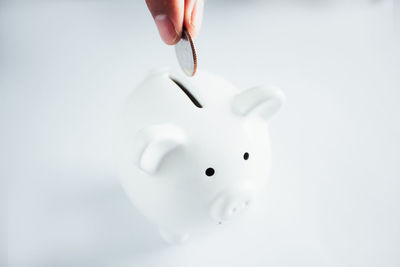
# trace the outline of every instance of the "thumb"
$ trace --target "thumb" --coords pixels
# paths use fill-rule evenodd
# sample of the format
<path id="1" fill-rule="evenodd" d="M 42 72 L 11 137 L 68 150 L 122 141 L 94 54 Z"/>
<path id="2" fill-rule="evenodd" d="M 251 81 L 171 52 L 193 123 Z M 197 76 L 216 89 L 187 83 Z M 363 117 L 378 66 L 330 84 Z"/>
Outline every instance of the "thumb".
<path id="1" fill-rule="evenodd" d="M 184 0 L 146 0 L 146 3 L 153 17 L 157 27 L 160 35 L 162 39 L 166 44 L 171 45 L 176 44 L 179 40 L 182 32 L 182 28 L 184 15 Z"/>

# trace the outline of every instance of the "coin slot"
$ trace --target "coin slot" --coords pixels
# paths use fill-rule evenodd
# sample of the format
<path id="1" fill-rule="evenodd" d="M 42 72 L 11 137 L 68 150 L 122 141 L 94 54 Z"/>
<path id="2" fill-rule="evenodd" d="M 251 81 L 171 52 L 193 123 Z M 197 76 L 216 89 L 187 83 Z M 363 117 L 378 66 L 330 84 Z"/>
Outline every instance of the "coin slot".
<path id="1" fill-rule="evenodd" d="M 175 79 L 171 77 L 169 78 L 182 90 L 195 106 L 199 108 L 203 108 L 203 107 L 200 103 L 191 93 L 184 85 Z"/>

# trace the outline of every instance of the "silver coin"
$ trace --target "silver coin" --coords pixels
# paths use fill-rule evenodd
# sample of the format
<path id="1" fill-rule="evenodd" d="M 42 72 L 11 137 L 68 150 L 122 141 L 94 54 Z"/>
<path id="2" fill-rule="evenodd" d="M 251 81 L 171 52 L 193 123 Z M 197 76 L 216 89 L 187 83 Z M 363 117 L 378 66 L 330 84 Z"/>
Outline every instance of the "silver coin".
<path id="1" fill-rule="evenodd" d="M 184 27 L 180 41 L 175 45 L 175 50 L 178 61 L 184 73 L 188 76 L 192 76 L 196 73 L 197 67 L 197 58 L 194 44 L 192 39 L 190 35 Z"/>

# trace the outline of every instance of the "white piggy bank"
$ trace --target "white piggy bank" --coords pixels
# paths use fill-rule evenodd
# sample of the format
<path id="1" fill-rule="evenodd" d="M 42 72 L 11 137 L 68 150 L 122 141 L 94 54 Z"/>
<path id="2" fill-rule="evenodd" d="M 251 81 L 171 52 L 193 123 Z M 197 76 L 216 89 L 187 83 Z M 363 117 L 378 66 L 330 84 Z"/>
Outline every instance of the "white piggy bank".
<path id="1" fill-rule="evenodd" d="M 169 243 L 183 242 L 193 233 L 204 233 L 240 215 L 253 201 L 267 180 L 270 163 L 270 148 L 266 121 L 281 107 L 285 97 L 279 88 L 271 87 L 256 87 L 241 91 L 220 77 L 208 73 L 200 72 L 193 78 L 188 78 L 165 71 L 153 74 L 134 90 L 122 113 L 121 127 L 118 138 L 119 170 L 123 186 L 135 206 L 153 223 L 159 228 L 161 236 Z"/>

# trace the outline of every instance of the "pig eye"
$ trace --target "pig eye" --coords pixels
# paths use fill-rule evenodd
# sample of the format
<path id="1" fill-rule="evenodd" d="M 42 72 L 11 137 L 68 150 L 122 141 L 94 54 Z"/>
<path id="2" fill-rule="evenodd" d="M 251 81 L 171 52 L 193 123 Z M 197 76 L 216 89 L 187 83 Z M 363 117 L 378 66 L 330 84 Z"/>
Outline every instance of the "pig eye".
<path id="1" fill-rule="evenodd" d="M 247 152 L 245 152 L 243 156 L 244 160 L 248 160 L 249 158 L 249 153 Z"/>
<path id="2" fill-rule="evenodd" d="M 213 176 L 215 172 L 216 171 L 212 168 L 207 168 L 205 172 L 206 175 L 209 176 Z"/>

